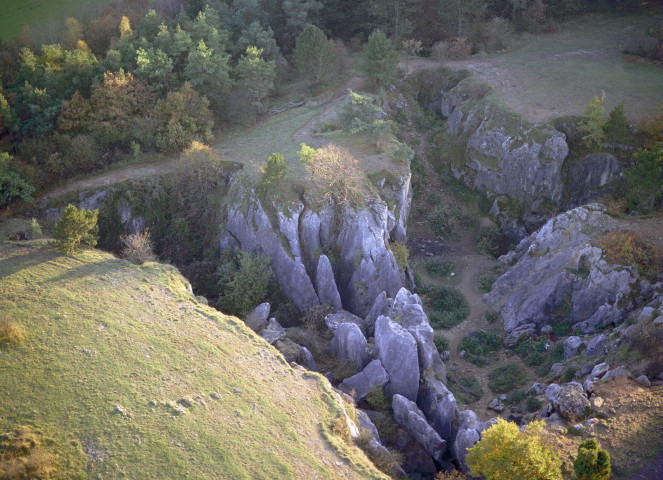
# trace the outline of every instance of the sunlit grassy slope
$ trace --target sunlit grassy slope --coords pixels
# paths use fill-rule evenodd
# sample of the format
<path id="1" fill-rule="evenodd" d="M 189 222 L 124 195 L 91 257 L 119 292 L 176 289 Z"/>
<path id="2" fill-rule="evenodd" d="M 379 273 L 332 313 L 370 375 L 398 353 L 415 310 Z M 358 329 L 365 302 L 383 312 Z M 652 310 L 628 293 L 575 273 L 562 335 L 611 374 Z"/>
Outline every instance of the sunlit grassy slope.
<path id="1" fill-rule="evenodd" d="M 10 317 L 26 334 L 23 344 L 0 346 L 0 433 L 30 424 L 45 432 L 50 450 L 59 456 L 57 478 L 119 478 L 168 479 L 198 478 L 243 479 L 350 479 L 383 478 L 361 452 L 328 432 L 339 412 L 339 402 L 320 376 L 289 367 L 280 354 L 233 317 L 226 316 L 202 304 L 187 292 L 187 282 L 173 267 L 156 263 L 136 266 L 97 250 L 87 250 L 68 258 L 41 243 L 29 244 L 0 243 L 0 312 Z"/>

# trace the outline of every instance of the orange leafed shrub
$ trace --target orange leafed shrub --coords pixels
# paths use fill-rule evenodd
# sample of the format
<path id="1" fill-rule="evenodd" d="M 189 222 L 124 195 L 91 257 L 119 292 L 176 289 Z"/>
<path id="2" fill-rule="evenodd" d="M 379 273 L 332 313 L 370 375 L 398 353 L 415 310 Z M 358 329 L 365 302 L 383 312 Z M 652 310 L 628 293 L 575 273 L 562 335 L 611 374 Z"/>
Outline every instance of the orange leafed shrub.
<path id="1" fill-rule="evenodd" d="M 599 240 L 599 246 L 603 249 L 606 256 L 610 261 L 626 265 L 632 265 L 636 267 L 641 275 L 649 278 L 654 277 L 661 272 L 662 252 L 654 246 L 649 244 L 642 238 L 640 234 L 626 230 L 622 231 L 617 231 L 609 232 Z"/>

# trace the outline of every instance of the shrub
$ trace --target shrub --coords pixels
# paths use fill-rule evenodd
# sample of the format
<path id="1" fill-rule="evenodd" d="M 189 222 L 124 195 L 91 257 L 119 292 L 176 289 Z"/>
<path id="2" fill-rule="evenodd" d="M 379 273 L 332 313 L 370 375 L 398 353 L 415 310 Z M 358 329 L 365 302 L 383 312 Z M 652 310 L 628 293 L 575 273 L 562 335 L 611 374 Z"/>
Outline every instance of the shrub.
<path id="1" fill-rule="evenodd" d="M 437 473 L 434 480 L 467 480 L 467 476 L 461 472 L 457 470 L 453 470 L 449 471 L 441 471 Z"/>
<path id="2" fill-rule="evenodd" d="M 501 349 L 503 342 L 500 336 L 494 331 L 479 330 L 468 334 L 461 340 L 457 347 L 458 352 L 465 350 L 466 354 L 465 359 L 470 362 L 480 366 L 484 366 L 489 362 L 487 357 Z"/>
<path id="3" fill-rule="evenodd" d="M 221 292 L 219 302 L 225 311 L 238 316 L 244 317 L 266 298 L 270 290 L 270 284 L 272 280 L 272 273 L 269 260 L 247 252 L 241 252 L 236 256 L 228 256 L 222 264 L 219 270 Z"/>
<path id="4" fill-rule="evenodd" d="M 376 386 L 371 389 L 365 398 L 365 400 L 374 410 L 381 411 L 388 411 L 391 407 L 391 402 L 389 398 L 385 393 L 381 386 Z"/>
<path id="5" fill-rule="evenodd" d="M 34 239 L 42 238 L 43 234 L 41 226 L 37 220 L 36 218 L 32 218 L 30 227 L 29 238 Z"/>
<path id="6" fill-rule="evenodd" d="M 57 456 L 41 446 L 41 433 L 28 426 L 22 426 L 17 429 L 0 435 L 0 478 L 8 480 L 29 479 L 48 479 L 57 471 Z"/>
<path id="7" fill-rule="evenodd" d="M 542 402 L 537 398 L 533 396 L 531 396 L 526 399 L 526 410 L 529 412 L 534 412 L 538 411 L 541 407 L 542 406 Z"/>
<path id="8" fill-rule="evenodd" d="M 390 129 L 393 122 L 382 120 L 384 113 L 380 107 L 374 103 L 376 99 L 374 96 L 367 94 L 360 94 L 350 91 L 348 100 L 342 104 L 337 114 L 337 116 L 343 130 L 352 134 L 367 133 L 375 133 Z"/>
<path id="9" fill-rule="evenodd" d="M 583 115 L 584 119 L 579 123 L 579 129 L 583 134 L 582 140 L 587 147 L 594 150 L 599 149 L 606 139 L 604 131 L 605 119 L 604 97 L 599 98 L 596 95 L 586 107 Z"/>
<path id="10" fill-rule="evenodd" d="M 577 372 L 577 367 L 573 366 L 569 366 L 564 369 L 564 370 L 562 374 L 562 381 L 563 383 L 567 383 L 573 380 L 574 379 Z"/>
<path id="11" fill-rule="evenodd" d="M 302 143 L 299 155 L 301 160 L 309 175 L 309 180 L 315 200 L 334 201 L 339 204 L 357 204 L 361 202 L 361 187 L 363 179 L 363 175 L 359 168 L 358 161 L 346 150 L 333 144 L 315 150 Z"/>
<path id="12" fill-rule="evenodd" d="M 624 172 L 627 187 L 626 198 L 629 208 L 646 213 L 654 209 L 656 204 L 660 202 L 663 190 L 663 144 L 659 144 L 648 150 L 641 150 L 636 153 L 633 159 L 635 164 Z"/>
<path id="13" fill-rule="evenodd" d="M 31 201 L 36 189 L 31 183 L 27 176 L 14 164 L 11 163 L 12 158 L 6 152 L 0 152 L 0 208 L 19 200 L 26 201 Z"/>
<path id="14" fill-rule="evenodd" d="M 622 52 L 628 54 L 639 56 L 653 60 L 660 61 L 662 53 L 661 41 L 663 41 L 663 34 L 660 30 L 657 34 L 651 35 L 641 32 L 629 37 L 622 47 Z"/>
<path id="15" fill-rule="evenodd" d="M 483 391 L 477 379 L 470 376 L 462 377 L 457 379 L 452 376 L 449 376 L 447 385 L 459 402 L 466 404 L 470 404 L 477 401 L 482 398 L 484 392 Z"/>
<path id="16" fill-rule="evenodd" d="M 500 238 L 500 233 L 498 227 L 484 227 L 474 236 L 474 246 L 477 253 L 488 255 L 495 257 L 499 256 Z"/>
<path id="17" fill-rule="evenodd" d="M 468 450 L 466 462 L 470 470 L 470 474 L 475 477 L 483 477 L 489 480 L 561 480 L 561 461 L 555 454 L 553 450 L 542 441 L 541 433 L 545 425 L 543 421 L 530 422 L 522 432 L 517 424 L 498 418 L 497 423 L 493 425 L 483 432 L 481 440 Z"/>
<path id="18" fill-rule="evenodd" d="M 403 142 L 399 142 L 397 146 L 393 152 L 393 158 L 396 160 L 401 161 L 406 163 L 410 163 L 414 158 L 416 154 L 412 148 L 408 144 Z"/>
<path id="19" fill-rule="evenodd" d="M 439 287 L 432 287 L 428 296 L 430 303 L 434 310 L 429 316 L 432 328 L 451 328 L 461 323 L 469 315 L 470 311 L 469 305 L 463 294 L 457 289 L 452 287 L 443 286 Z"/>
<path id="20" fill-rule="evenodd" d="M 599 447 L 595 439 L 591 438 L 582 442 L 578 448 L 578 454 L 573 464 L 573 467 L 578 480 L 607 480 L 610 476 L 611 470 L 610 457 L 608 453 Z"/>
<path id="21" fill-rule="evenodd" d="M 441 353 L 450 349 L 450 344 L 449 340 L 445 337 L 440 335 L 434 337 L 434 343 L 439 353 Z"/>
<path id="22" fill-rule="evenodd" d="M 349 443 L 351 440 L 351 436 L 347 421 L 344 416 L 340 416 L 335 419 L 332 425 L 332 433 L 336 436 L 342 439 L 344 442 Z"/>
<path id="23" fill-rule="evenodd" d="M 605 136 L 608 142 L 612 144 L 622 144 L 627 143 L 630 139 L 631 133 L 628 121 L 624 113 L 624 107 L 623 103 L 619 103 L 610 111 L 608 119 L 603 127 Z"/>
<path id="24" fill-rule="evenodd" d="M 135 264 L 140 265 L 148 261 L 153 261 L 155 257 L 153 250 L 153 246 L 149 230 L 147 229 L 142 232 L 135 233 L 127 235 L 122 235 L 120 239 L 122 246 L 122 257 Z"/>
<path id="25" fill-rule="evenodd" d="M 61 216 L 55 223 L 52 234 L 56 248 L 70 255 L 76 250 L 82 247 L 87 246 L 92 247 L 96 246 L 98 238 L 98 227 L 97 222 L 98 210 L 93 210 L 79 209 L 70 203 L 64 210 Z"/>
<path id="26" fill-rule="evenodd" d="M 485 312 L 484 317 L 488 323 L 492 323 L 496 322 L 499 318 L 499 313 L 494 310 L 490 309 Z"/>
<path id="27" fill-rule="evenodd" d="M 362 52 L 363 65 L 362 68 L 368 80 L 378 84 L 386 84 L 394 80 L 396 76 L 396 69 L 398 61 L 398 53 L 391 42 L 381 30 L 374 30 L 369 36 L 368 40 Z"/>
<path id="28" fill-rule="evenodd" d="M 456 272 L 456 267 L 454 263 L 450 261 L 440 261 L 432 259 L 428 259 L 425 264 L 425 268 L 427 273 L 432 276 L 439 279 L 443 280 L 448 278 L 450 274 Z"/>
<path id="29" fill-rule="evenodd" d="M 508 393 L 505 402 L 506 405 L 516 405 L 526 399 L 527 393 L 525 389 L 517 389 Z"/>
<path id="30" fill-rule="evenodd" d="M 488 385 L 491 390 L 496 393 L 506 393 L 512 390 L 516 387 L 526 382 L 529 378 L 528 374 L 523 368 L 516 364 L 510 364 L 498 368 L 494 370 L 488 375 L 489 381 Z"/>
<path id="31" fill-rule="evenodd" d="M 287 166 L 285 159 L 280 153 L 274 153 L 269 157 L 265 166 L 260 169 L 261 174 L 260 183 L 260 187 L 264 192 L 268 192 L 274 188 L 278 188 L 285 177 Z"/>
<path id="32" fill-rule="evenodd" d="M 472 49 L 472 44 L 464 37 L 460 37 L 450 42 L 439 42 L 434 45 L 433 52 L 434 57 L 440 60 L 443 59 L 462 60 L 467 58 L 470 56 Z"/>
<path id="33" fill-rule="evenodd" d="M 644 147 L 647 149 L 651 149 L 663 142 L 663 105 L 657 115 L 643 117 L 638 126 L 638 131 L 645 139 Z"/>
<path id="34" fill-rule="evenodd" d="M 628 343 L 631 348 L 640 354 L 641 358 L 646 359 L 647 364 L 645 373 L 654 376 L 659 374 L 663 369 L 663 326 L 656 326 L 650 318 L 637 324 L 633 331 L 627 338 Z"/>
<path id="35" fill-rule="evenodd" d="M 431 230 L 434 235 L 443 237 L 447 239 L 455 239 L 458 235 L 458 230 L 463 222 L 465 222 L 469 219 L 459 210 L 452 210 L 447 205 L 439 204 L 433 207 L 428 214 L 427 218 Z"/>
<path id="36" fill-rule="evenodd" d="M 625 265 L 631 265 L 636 267 L 640 275 L 647 278 L 654 279 L 660 273 L 662 256 L 661 251 L 656 247 L 645 242 L 639 234 L 631 231 L 624 230 L 609 232 L 599 239 L 599 244 L 608 260 Z"/>
<path id="37" fill-rule="evenodd" d="M 16 344 L 22 342 L 24 338 L 24 334 L 22 329 L 11 320 L 9 316 L 3 314 L 0 317 L 0 345 L 11 344 Z"/>
<path id="38" fill-rule="evenodd" d="M 478 283 L 477 287 L 479 291 L 483 293 L 487 293 L 491 291 L 493 285 L 497 278 L 494 274 L 487 274 L 481 276 Z"/>
<path id="39" fill-rule="evenodd" d="M 399 269 L 404 270 L 408 268 L 409 262 L 409 251 L 406 245 L 398 242 L 394 242 L 389 244 L 391 250 L 396 260 Z"/>

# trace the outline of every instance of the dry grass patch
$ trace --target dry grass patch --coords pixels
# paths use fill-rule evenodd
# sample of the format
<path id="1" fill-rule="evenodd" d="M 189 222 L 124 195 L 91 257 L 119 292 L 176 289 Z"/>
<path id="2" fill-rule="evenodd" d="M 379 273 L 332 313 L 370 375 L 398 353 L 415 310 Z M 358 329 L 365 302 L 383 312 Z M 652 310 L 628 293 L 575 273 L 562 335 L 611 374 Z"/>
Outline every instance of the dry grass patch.
<path id="1" fill-rule="evenodd" d="M 16 344 L 21 343 L 24 339 L 24 332 L 18 325 L 14 323 L 8 315 L 0 315 L 0 345 L 7 344 Z"/>

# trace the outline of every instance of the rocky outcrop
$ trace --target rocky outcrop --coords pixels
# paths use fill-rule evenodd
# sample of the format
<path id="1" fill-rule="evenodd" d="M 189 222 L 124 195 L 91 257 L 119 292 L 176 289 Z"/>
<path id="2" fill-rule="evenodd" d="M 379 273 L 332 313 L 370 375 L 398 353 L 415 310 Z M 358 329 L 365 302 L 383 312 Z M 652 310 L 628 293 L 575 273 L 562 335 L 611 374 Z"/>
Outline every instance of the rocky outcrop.
<path id="1" fill-rule="evenodd" d="M 389 375 L 389 381 L 385 389 L 386 393 L 391 396 L 398 394 L 412 401 L 416 401 L 418 393 L 420 375 L 418 358 L 417 343 L 411 334 L 400 325 L 386 317 L 380 316 L 375 324 L 374 355 L 381 361 L 382 365 Z"/>
<path id="2" fill-rule="evenodd" d="M 550 389 L 546 391 L 546 395 L 549 399 L 553 407 L 559 414 L 562 417 L 571 423 L 575 423 L 588 417 L 591 412 L 591 405 L 586 395 L 582 385 L 576 382 L 571 382 L 557 389 Z"/>
<path id="3" fill-rule="evenodd" d="M 264 329 L 259 332 L 259 335 L 265 339 L 268 343 L 273 344 L 284 337 L 286 336 L 286 331 L 279 323 L 276 319 L 272 318 Z"/>
<path id="4" fill-rule="evenodd" d="M 257 332 L 261 331 L 262 329 L 266 327 L 271 307 L 269 303 L 266 302 L 259 305 L 246 317 L 245 321 L 246 325 L 254 331 Z"/>
<path id="5" fill-rule="evenodd" d="M 609 153 L 594 153 L 585 156 L 576 161 L 569 162 L 564 168 L 569 171 L 566 176 L 566 184 L 565 191 L 567 196 L 566 201 L 567 205 L 573 207 L 596 200 L 601 195 L 606 193 L 606 188 L 615 182 L 620 177 L 621 169 L 620 163 L 615 156 Z"/>
<path id="6" fill-rule="evenodd" d="M 320 255 L 315 273 L 315 285 L 318 296 L 321 303 L 329 305 L 337 309 L 341 309 L 342 305 L 341 298 L 336 285 L 332 268 L 330 261 L 326 255 Z"/>
<path id="7" fill-rule="evenodd" d="M 354 323 L 360 330 L 364 334 L 366 333 L 365 324 L 363 319 L 354 315 L 349 312 L 341 310 L 335 313 L 329 314 L 326 316 L 324 320 L 327 327 L 331 332 L 335 332 L 339 326 L 345 323 Z"/>
<path id="8" fill-rule="evenodd" d="M 385 385 L 389 381 L 389 376 L 379 360 L 372 360 L 361 372 L 346 379 L 339 384 L 338 388 L 348 393 L 353 392 L 353 397 L 357 403 L 364 399 L 373 388 Z"/>
<path id="9" fill-rule="evenodd" d="M 401 425 L 423 446 L 433 459 L 440 461 L 446 449 L 446 441 L 441 438 L 438 434 L 427 422 L 424 415 L 415 403 L 400 395 L 396 394 L 392 400 L 392 407 L 394 414 L 394 419 Z"/>
<path id="10" fill-rule="evenodd" d="M 420 388 L 417 403 L 426 416 L 428 420 L 440 437 L 449 442 L 452 440 L 455 419 L 457 402 L 453 393 L 448 390 L 444 383 L 431 372 L 427 372 L 424 377 L 424 381 Z"/>
<path id="11" fill-rule="evenodd" d="M 607 262 L 603 257 L 603 250 L 594 244 L 603 233 L 616 228 L 616 222 L 604 212 L 603 206 L 593 204 L 568 211 L 549 220 L 541 229 L 522 241 L 516 250 L 500 260 L 514 265 L 494 283 L 492 291 L 484 297 L 491 307 L 501 312 L 506 331 L 512 339 L 539 331 L 542 326 L 559 321 L 569 322 L 574 325 L 574 330 L 592 334 L 598 328 L 622 321 L 630 306 L 621 304 L 620 300 L 630 293 L 636 285 L 637 277 L 632 268 Z"/>
<path id="12" fill-rule="evenodd" d="M 362 369 L 366 366 L 370 359 L 370 355 L 366 339 L 357 325 L 353 323 L 342 323 L 336 329 L 330 347 L 337 357 L 343 360 L 354 363 L 358 369 Z"/>
<path id="13" fill-rule="evenodd" d="M 439 356 L 433 341 L 434 332 L 423 309 L 421 300 L 417 294 L 413 294 L 404 288 L 401 288 L 395 298 L 389 312 L 389 317 L 399 322 L 413 337 L 417 343 L 419 359 L 419 365 L 422 370 L 427 370 L 432 366 L 435 356 Z"/>

